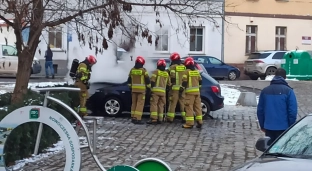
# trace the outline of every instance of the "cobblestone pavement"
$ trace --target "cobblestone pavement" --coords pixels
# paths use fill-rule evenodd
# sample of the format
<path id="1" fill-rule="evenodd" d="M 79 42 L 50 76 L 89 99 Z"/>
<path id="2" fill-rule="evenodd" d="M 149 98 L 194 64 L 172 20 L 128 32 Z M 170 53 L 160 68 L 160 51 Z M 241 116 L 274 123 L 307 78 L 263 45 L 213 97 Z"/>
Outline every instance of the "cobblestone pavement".
<path id="1" fill-rule="evenodd" d="M 263 135 L 259 130 L 255 112 L 255 108 L 236 106 L 226 106 L 225 108 L 212 113 L 215 119 L 209 119 L 205 121 L 202 130 L 194 129 L 190 130 L 182 129 L 180 123 L 157 125 L 134 125 L 129 122 L 129 118 L 106 118 L 101 128 L 97 131 L 98 137 L 98 146 L 97 155 L 103 166 L 107 169 L 114 165 L 123 164 L 133 165 L 141 159 L 149 157 L 155 157 L 163 160 L 169 164 L 174 171 L 227 171 L 231 168 L 246 161 L 254 158 L 260 154 L 254 147 L 256 140 Z M 64 166 L 65 154 L 62 152 L 59 154 L 35 163 L 31 163 L 24 167 L 23 170 L 30 171 L 52 171 L 63 170 Z M 82 171 L 98 171 L 99 169 L 93 161 L 89 151 L 85 149 L 82 152 Z"/>
<path id="2" fill-rule="evenodd" d="M 289 84 L 294 90 L 297 98 L 299 110 L 298 108 L 298 118 L 300 118 L 308 114 L 312 113 L 312 82 L 310 81 L 287 81 Z M 252 88 L 257 89 L 262 89 L 270 84 L 270 81 L 262 81 L 244 80 L 239 80 L 235 81 L 220 81 L 220 84 L 230 84 L 239 86 Z"/>

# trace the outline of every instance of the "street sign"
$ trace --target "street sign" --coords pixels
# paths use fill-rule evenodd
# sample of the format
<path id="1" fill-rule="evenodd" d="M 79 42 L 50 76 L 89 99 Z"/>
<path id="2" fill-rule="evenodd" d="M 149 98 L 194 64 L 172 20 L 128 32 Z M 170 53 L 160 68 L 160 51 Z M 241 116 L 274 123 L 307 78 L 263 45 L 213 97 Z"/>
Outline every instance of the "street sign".
<path id="1" fill-rule="evenodd" d="M 29 119 L 38 119 L 40 115 L 40 109 L 38 108 L 32 108 L 29 113 Z"/>

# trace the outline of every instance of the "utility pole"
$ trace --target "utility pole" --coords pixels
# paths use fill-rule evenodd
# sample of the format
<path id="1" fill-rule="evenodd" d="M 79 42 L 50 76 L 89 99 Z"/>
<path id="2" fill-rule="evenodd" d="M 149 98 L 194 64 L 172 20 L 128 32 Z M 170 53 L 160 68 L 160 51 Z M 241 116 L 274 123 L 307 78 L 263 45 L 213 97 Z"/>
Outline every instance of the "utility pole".
<path id="1" fill-rule="evenodd" d="M 224 62 L 224 32 L 225 26 L 224 28 L 225 21 L 224 23 L 225 17 L 225 0 L 223 0 L 222 5 L 222 33 L 221 48 L 221 61 Z"/>

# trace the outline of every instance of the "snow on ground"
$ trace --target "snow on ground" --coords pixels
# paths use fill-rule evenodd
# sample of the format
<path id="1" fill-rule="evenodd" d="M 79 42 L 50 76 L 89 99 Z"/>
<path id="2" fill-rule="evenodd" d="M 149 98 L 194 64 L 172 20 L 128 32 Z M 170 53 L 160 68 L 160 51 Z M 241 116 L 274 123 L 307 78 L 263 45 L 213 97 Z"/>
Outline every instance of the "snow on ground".
<path id="1" fill-rule="evenodd" d="M 43 87 L 48 86 L 60 85 L 67 84 L 67 82 L 40 82 L 38 83 L 30 83 L 28 84 L 28 88 L 35 88 L 37 86 Z M 14 88 L 15 86 L 15 84 L 9 84 L 5 85 L 1 86 L 1 87 L 6 88 Z"/>
<path id="2" fill-rule="evenodd" d="M 265 80 L 267 81 L 271 81 L 274 77 L 276 75 L 269 75 L 267 76 L 266 76 Z M 286 81 L 300 81 L 296 79 L 287 79 L 286 77 Z"/>
<path id="3" fill-rule="evenodd" d="M 235 87 L 234 85 L 222 84 L 220 84 L 221 88 L 221 95 L 224 96 L 224 105 L 236 105 L 237 102 L 241 92 L 239 90 L 232 88 L 229 87 Z"/>

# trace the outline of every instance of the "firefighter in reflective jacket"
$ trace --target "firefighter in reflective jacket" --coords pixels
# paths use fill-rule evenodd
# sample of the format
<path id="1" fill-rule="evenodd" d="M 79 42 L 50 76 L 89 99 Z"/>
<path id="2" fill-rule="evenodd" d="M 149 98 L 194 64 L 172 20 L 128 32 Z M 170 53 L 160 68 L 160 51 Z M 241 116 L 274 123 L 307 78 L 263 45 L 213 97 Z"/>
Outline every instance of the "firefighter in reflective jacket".
<path id="1" fill-rule="evenodd" d="M 172 123 L 174 119 L 175 115 L 175 111 L 177 103 L 179 102 L 180 109 L 183 120 L 185 119 L 185 115 L 184 102 L 185 94 L 182 87 L 182 78 L 183 74 L 186 69 L 184 65 L 183 65 L 181 61 L 180 56 L 178 53 L 175 52 L 171 54 L 170 58 L 171 62 L 171 66 L 169 67 L 169 71 L 172 87 L 170 91 L 169 92 L 169 108 L 167 114 L 167 122 Z"/>
<path id="2" fill-rule="evenodd" d="M 166 66 L 166 62 L 164 59 L 160 59 L 157 63 L 157 69 L 152 73 L 151 82 L 151 88 L 152 93 L 150 101 L 150 121 L 147 122 L 147 124 L 155 124 L 159 123 L 159 124 L 163 121 L 164 107 L 166 103 L 166 90 L 171 84 L 170 78 L 168 72 L 165 70 Z"/>
<path id="3" fill-rule="evenodd" d="M 196 128 L 201 128 L 203 123 L 202 116 L 201 101 L 200 92 L 200 88 L 202 83 L 202 79 L 199 71 L 195 69 L 195 66 L 194 61 L 192 57 L 188 57 L 185 61 L 184 63 L 187 69 L 185 71 L 182 84 L 185 89 L 185 107 L 186 115 L 185 120 L 186 118 L 186 123 L 181 127 L 186 128 L 192 128 L 194 125 L 194 111 L 195 113 L 195 118 L 197 123 Z"/>
<path id="4" fill-rule="evenodd" d="M 132 93 L 131 117 L 133 123 L 136 124 L 143 124 L 141 120 L 142 117 L 145 100 L 146 88 L 150 89 L 151 88 L 150 81 L 148 73 L 145 68 L 142 67 L 145 63 L 144 57 L 138 56 L 136 59 L 134 68 L 131 69 L 129 74 L 128 81 L 127 81 Z"/>
<path id="5" fill-rule="evenodd" d="M 91 55 L 89 55 L 85 60 L 80 63 L 77 69 L 76 74 L 76 79 L 75 86 L 81 89 L 79 94 L 80 100 L 79 115 L 82 117 L 87 115 L 87 113 L 86 102 L 88 97 L 89 81 L 91 72 L 91 68 L 97 61 L 95 57 Z"/>

